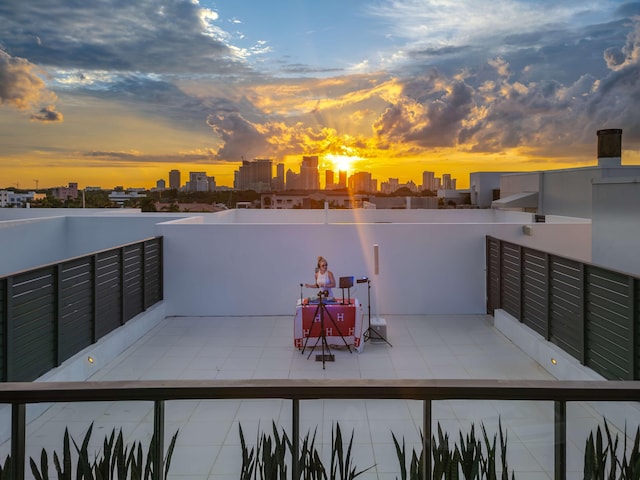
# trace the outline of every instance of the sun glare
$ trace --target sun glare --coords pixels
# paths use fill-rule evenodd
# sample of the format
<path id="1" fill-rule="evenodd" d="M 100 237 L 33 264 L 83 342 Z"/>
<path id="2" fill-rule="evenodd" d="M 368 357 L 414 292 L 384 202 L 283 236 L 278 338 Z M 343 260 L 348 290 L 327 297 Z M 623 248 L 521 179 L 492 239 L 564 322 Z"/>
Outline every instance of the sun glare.
<path id="1" fill-rule="evenodd" d="M 341 171 L 350 172 L 353 168 L 353 161 L 360 159 L 357 157 L 344 155 L 326 154 L 325 157 L 326 163 L 330 165 L 335 172 Z"/>

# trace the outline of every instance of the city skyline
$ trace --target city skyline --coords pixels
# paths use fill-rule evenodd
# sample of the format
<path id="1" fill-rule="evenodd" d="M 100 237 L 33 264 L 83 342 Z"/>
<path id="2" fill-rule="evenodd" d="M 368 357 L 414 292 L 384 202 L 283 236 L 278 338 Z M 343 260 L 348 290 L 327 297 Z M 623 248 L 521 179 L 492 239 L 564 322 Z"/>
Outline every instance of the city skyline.
<path id="1" fill-rule="evenodd" d="M 640 3 L 605 0 L 595 3 L 510 0 L 446 2 L 430 0 L 329 1 L 317 4 L 283 1 L 266 3 L 243 0 L 218 5 L 209 0 L 138 0 L 125 5 L 111 0 L 74 4 L 66 0 L 10 0 L 0 5 L 0 187 L 49 188 L 76 181 L 82 186 L 129 184 L 151 187 L 171 169 L 209 172 L 220 186 L 230 186 L 243 159 L 268 158 L 296 170 L 302 156 L 318 155 L 320 170 L 368 172 L 381 181 L 391 178 L 418 183 L 423 170 L 452 174 L 465 189 L 471 172 L 543 170 L 596 165 L 596 130 L 610 128 L 624 129 L 623 159 L 626 164 L 640 164 L 640 114 L 637 108 L 637 93 L 640 89 Z"/>

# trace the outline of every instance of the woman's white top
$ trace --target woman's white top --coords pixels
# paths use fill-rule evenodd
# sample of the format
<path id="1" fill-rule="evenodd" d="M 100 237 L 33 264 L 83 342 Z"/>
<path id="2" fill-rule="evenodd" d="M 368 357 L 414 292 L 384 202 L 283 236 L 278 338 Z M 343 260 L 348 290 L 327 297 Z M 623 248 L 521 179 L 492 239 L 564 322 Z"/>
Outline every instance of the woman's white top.
<path id="1" fill-rule="evenodd" d="M 318 272 L 316 275 L 316 280 L 317 286 L 321 288 L 330 283 L 330 278 L 329 276 L 328 271 L 324 273 Z M 327 288 L 329 297 L 333 297 L 332 289 L 331 288 Z"/>

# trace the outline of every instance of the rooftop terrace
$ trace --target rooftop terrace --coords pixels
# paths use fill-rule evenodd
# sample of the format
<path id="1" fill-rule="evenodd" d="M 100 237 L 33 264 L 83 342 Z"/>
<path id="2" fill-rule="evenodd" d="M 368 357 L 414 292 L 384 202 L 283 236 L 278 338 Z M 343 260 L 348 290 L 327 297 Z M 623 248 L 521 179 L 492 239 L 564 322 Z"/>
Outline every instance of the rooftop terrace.
<path id="1" fill-rule="evenodd" d="M 457 212 L 450 216 L 385 212 L 267 212 L 265 217 L 248 210 L 213 215 L 109 216 L 37 220 L 26 226 L 17 220 L 7 228 L 29 228 L 32 235 L 54 234 L 52 245 L 69 239 L 82 255 L 98 232 L 99 247 L 161 234 L 164 247 L 164 300 L 78 355 L 42 380 L 303 379 L 450 379 L 551 380 L 555 378 L 598 378 L 549 344 L 543 358 L 556 358 L 556 365 L 527 354 L 534 341 L 503 317 L 495 329 L 493 317 L 486 315 L 485 238 L 488 233 L 554 252 L 588 260 L 590 222 L 560 218 L 536 225 L 531 215 L 512 212 Z M 362 353 L 350 353 L 342 348 L 333 349 L 337 359 L 325 367 L 293 348 L 293 310 L 301 292 L 299 284 L 311 278 L 315 255 L 326 255 L 336 276 L 348 275 L 369 276 L 373 285 L 371 302 L 374 315 L 386 318 L 391 345 L 367 342 Z M 259 428 L 269 433 L 272 420 L 287 430 L 291 424 L 291 405 L 285 400 L 193 400 L 167 402 L 167 433 L 180 432 L 169 478 L 238 478 L 240 455 L 238 424 L 252 440 Z M 419 445 L 423 403 L 403 400 L 308 400 L 302 402 L 301 433 L 317 428 L 323 455 L 328 455 L 333 422 L 339 421 L 344 433 L 354 430 L 355 460 L 360 469 L 375 464 L 362 478 L 391 479 L 399 475 L 391 434 L 405 438 L 409 449 Z M 509 465 L 517 471 L 517 478 L 553 478 L 554 402 L 434 401 L 433 418 L 455 436 L 482 421 L 491 435 L 501 420 L 509 436 Z M 42 447 L 59 450 L 65 426 L 77 440 L 94 420 L 95 450 L 112 427 L 122 428 L 126 438 L 148 441 L 154 425 L 151 402 L 96 402 L 84 404 L 58 404 L 44 411 L 34 405 L 27 433 L 27 455 L 36 456 Z M 589 431 L 607 414 L 620 410 L 577 403 L 568 405 L 567 478 L 582 478 L 582 448 Z M 351 293 L 367 304 L 365 286 L 358 286 Z M 380 245 L 379 269 L 374 268 L 372 245 Z M 74 255 L 68 247 L 47 261 Z M 524 235 L 523 225 L 531 226 L 532 235 Z"/>

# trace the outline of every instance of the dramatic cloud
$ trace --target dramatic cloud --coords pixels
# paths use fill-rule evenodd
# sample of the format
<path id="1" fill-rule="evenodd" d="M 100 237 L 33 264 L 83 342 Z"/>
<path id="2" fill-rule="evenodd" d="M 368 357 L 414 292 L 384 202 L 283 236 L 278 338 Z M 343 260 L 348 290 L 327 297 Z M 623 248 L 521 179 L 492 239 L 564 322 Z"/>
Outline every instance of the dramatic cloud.
<path id="1" fill-rule="evenodd" d="M 85 157 L 90 161 L 149 163 L 182 162 L 227 163 L 266 157 L 279 161 L 301 155 L 351 152 L 374 163 L 403 158 L 415 164 L 415 159 L 465 155 L 470 165 L 477 156 L 511 152 L 552 163 L 593 145 L 596 129 L 623 128 L 626 146 L 640 141 L 640 2 L 617 1 L 483 0 L 458 2 L 435 0 L 381 0 L 374 2 L 336 2 L 307 4 L 293 8 L 285 3 L 223 2 L 214 6 L 202 0 L 155 0 L 78 2 L 69 0 L 0 1 L 0 107 L 0 121 L 16 130 L 13 145 L 0 146 L 0 157 L 10 151 L 40 152 L 66 148 L 95 152 Z M 39 122 L 62 122 L 58 108 L 65 113 L 63 125 L 47 138 L 32 135 Z M 20 131 L 9 116 L 17 108 L 32 118 Z"/>
<path id="2" fill-rule="evenodd" d="M 620 48 L 612 47 L 607 49 L 604 53 L 604 57 L 608 67 L 615 71 L 623 69 L 630 65 L 637 65 L 640 58 L 640 16 L 634 18 L 635 27 L 628 35 L 626 44 Z"/>
<path id="3" fill-rule="evenodd" d="M 45 83 L 39 75 L 43 75 L 43 72 L 37 67 L 25 59 L 12 57 L 0 49 L 0 104 L 5 104 L 21 110 L 27 110 L 36 108 L 43 103 L 48 103 L 56 100 L 56 95 L 47 90 Z M 51 109 L 55 107 L 44 107 L 47 109 Z"/>
<path id="4" fill-rule="evenodd" d="M 61 69 L 70 69 L 157 73 L 203 73 L 232 74 L 247 71 L 242 62 L 247 53 L 233 47 L 228 34 L 216 25 L 218 13 L 200 6 L 197 2 L 177 0 L 137 0 L 133 2 L 108 1 L 92 2 L 74 2 L 72 8 L 67 0 L 30 0 L 26 2 L 12 1 L 0 2 L 0 38 L 6 50 L 42 66 L 54 66 Z"/>
<path id="5" fill-rule="evenodd" d="M 63 122 L 63 115 L 59 112 L 56 111 L 55 106 L 50 105 L 43 108 L 39 111 L 31 116 L 31 119 L 35 121 L 50 122 Z"/>

